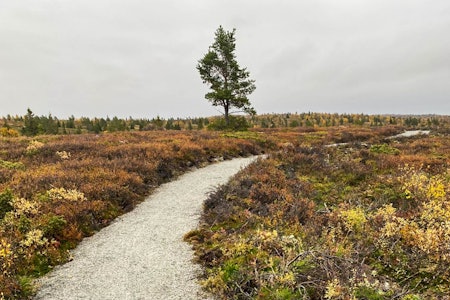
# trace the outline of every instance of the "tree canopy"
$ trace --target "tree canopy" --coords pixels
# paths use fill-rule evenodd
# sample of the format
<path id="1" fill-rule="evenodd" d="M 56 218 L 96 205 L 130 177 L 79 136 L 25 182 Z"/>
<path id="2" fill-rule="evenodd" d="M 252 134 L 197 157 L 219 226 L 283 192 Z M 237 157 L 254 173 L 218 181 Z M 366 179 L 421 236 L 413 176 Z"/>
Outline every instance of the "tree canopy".
<path id="1" fill-rule="evenodd" d="M 198 63 L 197 68 L 204 83 L 209 85 L 211 92 L 205 94 L 205 98 L 212 103 L 213 106 L 219 106 L 223 107 L 226 124 L 229 125 L 230 120 L 229 117 L 232 108 L 236 108 L 243 112 L 251 114 L 255 114 L 256 112 L 249 101 L 248 96 L 254 91 L 256 87 L 253 80 L 249 79 L 250 74 L 246 68 L 241 68 L 237 62 L 235 53 L 236 43 L 235 35 L 236 29 L 229 31 L 225 31 L 221 25 L 216 31 L 214 43 L 210 46 L 208 51 Z"/>

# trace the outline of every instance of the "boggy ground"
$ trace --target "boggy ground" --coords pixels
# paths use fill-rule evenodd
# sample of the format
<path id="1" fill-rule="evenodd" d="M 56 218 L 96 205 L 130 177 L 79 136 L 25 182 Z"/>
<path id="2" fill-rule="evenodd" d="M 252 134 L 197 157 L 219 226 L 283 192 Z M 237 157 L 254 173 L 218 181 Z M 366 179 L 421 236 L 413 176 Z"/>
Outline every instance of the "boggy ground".
<path id="1" fill-rule="evenodd" d="M 231 137 L 226 137 L 221 134 L 206 132 L 178 132 L 156 131 L 93 135 L 41 136 L 34 138 L 2 138 L 0 148 L 0 298 L 13 299 L 25 299 L 33 294 L 33 279 L 50 271 L 53 267 L 70 259 L 69 250 L 73 248 L 85 237 L 91 235 L 107 225 L 118 216 L 132 209 L 162 183 L 166 182 L 195 166 L 203 166 L 215 160 L 259 154 L 264 147 L 265 140 L 246 139 Z"/>
<path id="2" fill-rule="evenodd" d="M 304 210 L 306 215 L 312 214 L 314 220 L 322 220 L 321 215 L 334 216 L 328 212 L 339 212 L 337 201 L 348 198 L 357 201 L 344 193 L 355 190 L 351 186 L 373 175 L 384 175 L 389 178 L 392 166 L 398 166 L 398 157 L 417 166 L 422 163 L 434 170 L 445 170 L 449 154 L 439 150 L 449 143 L 439 136 L 430 136 L 436 142 L 429 144 L 413 139 L 408 144 L 413 150 L 404 149 L 393 140 L 383 141 L 385 137 L 403 132 L 402 127 L 338 127 L 329 128 L 298 128 L 293 130 L 257 129 L 253 131 L 232 133 L 216 133 L 201 131 L 185 131 L 129 132 L 95 135 L 41 136 L 34 138 L 2 138 L 0 145 L 0 256 L 0 294 L 7 299 L 26 299 L 33 294 L 33 279 L 47 273 L 54 266 L 70 259 L 70 252 L 82 239 L 98 231 L 124 212 L 130 211 L 159 185 L 172 179 L 193 167 L 205 165 L 212 161 L 273 151 L 272 158 L 267 163 L 273 167 L 252 169 L 260 177 L 241 183 L 240 190 L 261 187 L 263 193 L 255 189 L 256 203 L 266 203 L 260 208 L 248 209 L 253 215 L 262 214 L 260 226 L 264 236 L 265 221 L 271 212 L 277 220 L 276 207 L 282 203 L 291 204 L 272 190 L 288 183 L 283 190 L 290 193 L 291 181 L 301 180 L 299 186 L 306 188 L 302 195 L 298 186 L 289 199 L 302 199 L 309 206 L 313 200 L 314 208 Z M 235 289 L 242 290 L 245 296 L 252 295 L 258 280 L 249 280 L 249 290 L 245 287 L 246 279 L 236 282 L 225 271 L 223 281 L 232 286 L 223 290 L 217 289 L 217 293 L 227 295 Z M 372 197 L 378 201 L 387 195 L 381 192 L 385 187 L 381 184 L 373 189 Z M 224 222 L 210 226 L 217 238 L 227 227 Z M 321 146 L 333 143 L 354 143 L 350 147 L 326 149 Z M 326 282 L 321 291 L 330 284 L 329 295 L 332 295 L 333 280 L 325 277 L 315 285 Z M 223 217 L 232 217 L 234 229 L 242 227 L 240 219 L 226 212 Z M 222 251 L 207 251 L 205 262 L 210 257 L 223 256 Z M 339 169 L 346 188 L 333 181 Z M 302 205 L 292 204 L 291 215 L 298 219 L 302 219 L 296 211 Z M 290 228 L 293 237 L 307 235 L 295 227 Z M 311 289 L 303 280 L 293 290 Z M 274 283 L 274 276 L 264 270 L 262 277 Z M 293 266 L 302 256 L 304 251 L 293 251 L 298 257 L 288 266 Z M 282 227 L 274 227 L 270 234 L 281 236 Z M 306 170 L 321 172 L 317 177 L 302 173 Z M 262 288 L 269 297 L 277 288 Z M 250 219 L 244 228 L 257 225 Z M 397 217 L 403 216 L 395 205 Z M 232 192 L 226 199 L 236 199 Z M 221 247 L 230 247 L 225 240 Z M 287 297 L 293 292 L 287 287 Z M 359 176 L 351 175 L 354 169 Z M 438 128 L 442 134 L 449 132 Z M 279 199 L 271 206 L 273 199 Z"/>
<path id="3" fill-rule="evenodd" d="M 446 299 L 450 293 L 450 175 L 449 167 L 450 143 L 449 135 L 432 133 L 428 136 L 392 139 L 385 138 L 400 132 L 344 132 L 340 129 L 325 132 L 313 131 L 283 145 L 280 151 L 272 153 L 267 159 L 252 165 L 216 192 L 206 201 L 200 227 L 184 237 L 194 245 L 197 259 L 204 269 L 202 283 L 205 288 L 221 299 Z M 324 148 L 324 144 L 347 142 L 349 144 Z"/>

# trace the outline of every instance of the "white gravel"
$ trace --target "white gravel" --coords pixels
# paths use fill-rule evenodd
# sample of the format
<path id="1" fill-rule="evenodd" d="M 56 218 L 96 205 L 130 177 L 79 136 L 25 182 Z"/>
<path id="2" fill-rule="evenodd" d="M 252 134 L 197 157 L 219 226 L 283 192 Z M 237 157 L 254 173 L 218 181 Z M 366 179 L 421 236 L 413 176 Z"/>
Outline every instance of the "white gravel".
<path id="1" fill-rule="evenodd" d="M 203 299 L 196 278 L 200 270 L 198 266 L 192 263 L 193 252 L 190 246 L 183 241 L 183 235 L 197 226 L 203 202 L 214 188 L 227 182 L 229 178 L 256 158 L 250 157 L 216 163 L 183 175 L 175 181 L 162 185 L 145 201 L 139 205 L 131 212 L 120 217 L 109 226 L 82 242 L 73 252 L 73 261 L 58 267 L 39 281 L 41 285 L 35 299 L 166 299 Z"/>
<path id="2" fill-rule="evenodd" d="M 407 137 L 411 137 L 419 135 L 428 135 L 430 134 L 430 130 L 409 130 L 411 131 L 406 131 L 404 132 L 391 137 L 390 137 L 391 139 Z"/>

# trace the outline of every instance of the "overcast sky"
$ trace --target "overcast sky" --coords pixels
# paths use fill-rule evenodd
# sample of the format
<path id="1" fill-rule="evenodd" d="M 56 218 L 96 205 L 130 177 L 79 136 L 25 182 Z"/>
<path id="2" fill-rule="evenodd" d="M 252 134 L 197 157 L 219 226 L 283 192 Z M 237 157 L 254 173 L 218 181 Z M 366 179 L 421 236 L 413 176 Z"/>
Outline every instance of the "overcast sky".
<path id="1" fill-rule="evenodd" d="M 421 114 L 425 113 L 450 114 L 450 0 L 271 0 L 38 0 L 0 0 L 0 116 L 25 114 L 28 107 L 38 115 L 53 115 L 62 118 L 72 115 L 94 117 L 112 116 L 145 118 L 162 117 L 194 117 L 220 114 L 203 98 L 208 89 L 202 82 L 195 66 L 213 42 L 215 30 L 221 25 L 227 30 L 236 29 L 238 64 L 248 69 L 257 86 L 250 99 L 258 113 L 311 112 Z"/>

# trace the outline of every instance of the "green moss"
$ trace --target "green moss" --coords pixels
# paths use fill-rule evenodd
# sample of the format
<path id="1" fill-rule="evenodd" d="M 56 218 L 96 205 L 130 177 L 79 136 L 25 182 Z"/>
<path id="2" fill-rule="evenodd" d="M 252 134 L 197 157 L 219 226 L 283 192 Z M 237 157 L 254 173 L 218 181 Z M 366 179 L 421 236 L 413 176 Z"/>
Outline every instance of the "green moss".
<path id="1" fill-rule="evenodd" d="M 5 214 L 13 209 L 12 203 L 13 197 L 12 191 L 8 189 L 0 193 L 0 219 L 2 219 L 5 215 Z"/>
<path id="2" fill-rule="evenodd" d="M 365 286 L 361 286 L 357 287 L 354 293 L 354 295 L 357 299 L 376 300 L 386 300 L 391 298 L 386 296 L 384 292 L 378 290 L 371 287 Z"/>
<path id="3" fill-rule="evenodd" d="M 50 214 L 44 219 L 46 219 L 42 229 L 45 235 L 49 236 L 53 236 L 57 234 L 62 231 L 67 223 L 67 222 L 64 218 L 64 217 L 51 214 Z"/>
<path id="4" fill-rule="evenodd" d="M 21 170 L 25 169 L 25 165 L 23 163 L 19 162 L 13 162 L 2 160 L 0 160 L 0 168 L 3 168 L 11 170 Z"/>
<path id="5" fill-rule="evenodd" d="M 222 280 L 226 283 L 231 282 L 229 281 L 234 281 L 239 274 L 240 267 L 235 263 L 234 262 L 226 261 L 224 265 L 222 275 Z"/>
<path id="6" fill-rule="evenodd" d="M 237 139 L 242 139 L 249 140 L 257 142 L 261 144 L 267 144 L 268 140 L 266 136 L 260 133 L 252 131 L 237 131 L 233 132 L 226 132 L 222 134 L 223 137 Z"/>
<path id="7" fill-rule="evenodd" d="M 29 299 L 35 292 L 35 288 L 33 284 L 33 278 L 28 276 L 20 276 L 19 275 L 18 280 L 20 287 L 20 295 L 18 295 L 20 299 Z"/>
<path id="8" fill-rule="evenodd" d="M 256 297 L 256 299 L 261 300 L 266 299 L 281 300 L 285 300 L 304 299 L 302 293 L 297 290 L 289 288 L 283 287 L 264 287 Z"/>
<path id="9" fill-rule="evenodd" d="M 419 296 L 414 294 L 409 294 L 404 296 L 400 299 L 403 300 L 421 300 L 424 299 Z"/>
<path id="10" fill-rule="evenodd" d="M 380 154 L 400 155 L 400 150 L 389 145 L 384 143 L 385 144 L 380 144 L 372 145 L 370 148 L 370 152 Z"/>
<path id="11" fill-rule="evenodd" d="M 30 270 L 30 274 L 31 274 L 36 277 L 38 277 L 47 274 L 51 269 L 49 258 L 47 256 L 40 254 L 36 254 L 33 259 L 32 264 L 33 265 L 29 266 Z"/>

